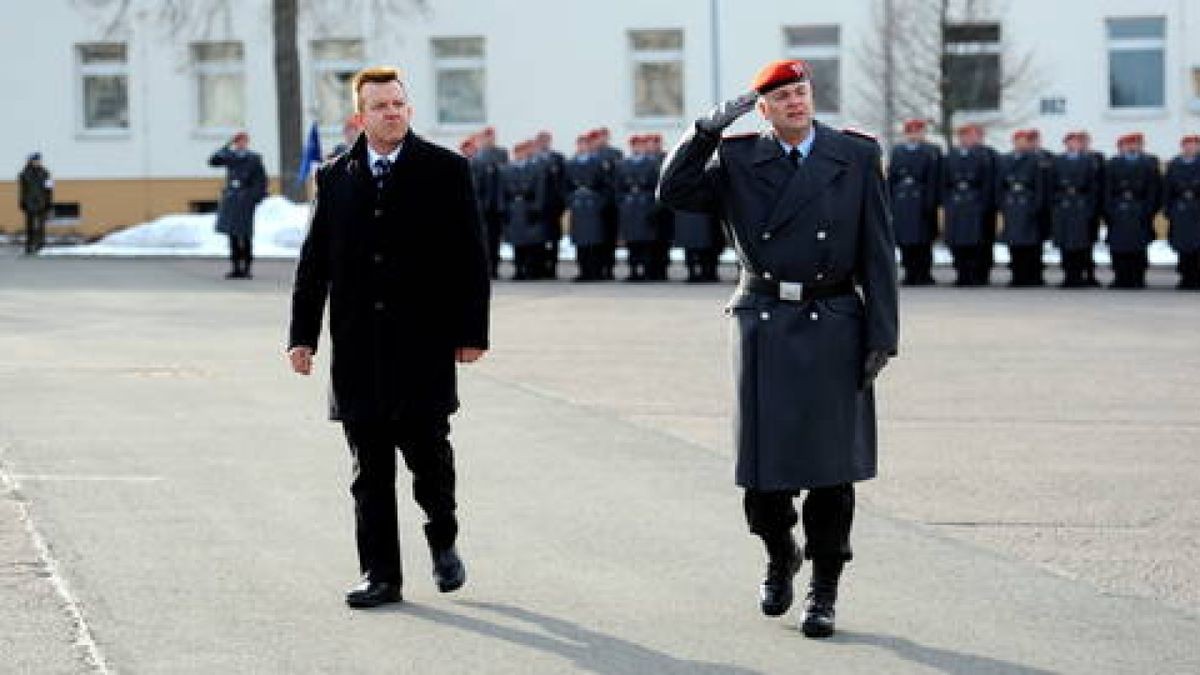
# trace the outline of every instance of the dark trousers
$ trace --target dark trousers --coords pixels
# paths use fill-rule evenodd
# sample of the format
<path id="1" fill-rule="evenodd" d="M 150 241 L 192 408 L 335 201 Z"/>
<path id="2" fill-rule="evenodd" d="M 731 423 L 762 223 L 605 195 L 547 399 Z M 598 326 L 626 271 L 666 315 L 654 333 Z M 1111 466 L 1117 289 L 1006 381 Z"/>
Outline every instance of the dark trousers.
<path id="1" fill-rule="evenodd" d="M 670 253 L 671 245 L 669 241 L 657 241 L 649 243 L 649 257 L 647 265 L 647 278 L 652 281 L 666 281 L 668 278 L 668 272 L 670 264 Z"/>
<path id="2" fill-rule="evenodd" d="M 503 219 L 500 214 L 490 213 L 486 217 L 485 225 L 486 229 L 487 248 L 491 279 L 498 279 L 498 272 L 500 260 L 500 251 L 503 228 Z"/>
<path id="3" fill-rule="evenodd" d="M 902 264 L 904 271 L 904 278 L 903 283 L 907 285 L 927 285 L 934 282 L 931 272 L 933 259 L 932 250 L 932 244 L 900 245 Z"/>
<path id="4" fill-rule="evenodd" d="M 598 281 L 604 279 L 605 251 L 603 245 L 584 245 L 576 247 L 576 256 L 579 272 L 576 279 L 580 281 Z"/>
<path id="5" fill-rule="evenodd" d="M 1200 252 L 1190 252 L 1186 253 L 1178 253 L 1178 259 L 1177 270 L 1180 276 L 1179 282 L 1177 287 L 1182 290 L 1200 290 Z"/>
<path id="6" fill-rule="evenodd" d="M 513 246 L 513 259 L 515 270 L 512 280 L 534 280 L 544 278 L 544 267 L 545 247 L 541 244 L 534 244 L 530 245 Z"/>
<path id="7" fill-rule="evenodd" d="M 413 478 L 413 496 L 428 518 L 424 530 L 428 544 L 432 550 L 442 550 L 453 546 L 457 532 L 453 451 L 447 437 L 450 429 L 447 417 L 434 415 L 389 422 L 344 422 L 343 427 L 353 461 L 353 476 L 350 489 L 355 505 L 356 540 L 361 573 L 371 580 L 400 583 L 402 578 L 397 518 L 396 473 L 396 452 L 398 447 Z"/>
<path id="8" fill-rule="evenodd" d="M 556 236 L 553 240 L 546 243 L 543 259 L 543 265 L 542 278 L 549 279 L 557 279 L 557 270 L 560 253 L 560 238 Z"/>
<path id="9" fill-rule="evenodd" d="M 644 281 L 649 279 L 650 269 L 653 263 L 652 259 L 654 242 L 628 242 L 626 245 L 628 254 L 627 263 L 629 268 L 628 281 Z"/>
<path id="10" fill-rule="evenodd" d="M 714 248 L 687 248 L 685 252 L 685 265 L 687 269 L 687 282 L 712 282 L 719 281 L 718 270 L 720 251 Z"/>
<path id="11" fill-rule="evenodd" d="M 1148 265 L 1148 253 L 1144 250 L 1136 252 L 1111 253 L 1112 265 L 1115 277 L 1111 287 L 1128 289 L 1145 288 L 1145 276 Z"/>
<path id="12" fill-rule="evenodd" d="M 807 559 L 848 561 L 853 558 L 849 539 L 854 514 L 855 496 L 853 483 L 810 489 L 804 498 L 802 513 L 805 539 L 804 555 Z M 774 538 L 787 535 L 800 519 L 794 505 L 795 492 L 745 490 L 744 509 L 750 532 L 768 541 Z"/>
<path id="13" fill-rule="evenodd" d="M 955 286 L 987 286 L 990 282 L 990 275 L 992 263 L 992 256 L 991 243 L 973 246 L 960 246 L 952 247 L 956 277 Z"/>
<path id="14" fill-rule="evenodd" d="M 248 236 L 229 234 L 230 259 L 234 274 L 248 274 L 253 260 L 252 241 L 252 237 Z"/>
<path id="15" fill-rule="evenodd" d="M 27 212 L 26 213 L 25 248 L 25 253 L 31 255 L 41 250 L 44 245 L 45 239 L 45 231 L 46 217 L 44 213 Z"/>
<path id="16" fill-rule="evenodd" d="M 1078 249 L 1076 250 L 1062 250 L 1061 255 L 1061 262 L 1064 275 L 1062 287 L 1075 288 L 1091 285 L 1091 279 L 1090 275 L 1093 267 L 1090 249 Z"/>
<path id="17" fill-rule="evenodd" d="M 1042 245 L 1029 245 L 1021 246 L 1009 245 L 1010 267 L 1012 274 L 1010 285 L 1019 287 L 1040 286 L 1044 284 L 1044 265 L 1042 259 Z"/>

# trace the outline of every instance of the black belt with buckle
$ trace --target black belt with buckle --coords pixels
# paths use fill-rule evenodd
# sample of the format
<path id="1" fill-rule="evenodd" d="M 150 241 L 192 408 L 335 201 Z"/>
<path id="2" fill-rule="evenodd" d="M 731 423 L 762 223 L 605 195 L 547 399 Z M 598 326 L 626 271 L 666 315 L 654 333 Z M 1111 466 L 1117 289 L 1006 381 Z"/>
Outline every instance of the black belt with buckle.
<path id="1" fill-rule="evenodd" d="M 852 279 L 825 283 L 809 283 L 778 281 L 743 271 L 738 286 L 740 291 L 763 295 L 790 302 L 806 302 L 817 299 L 852 294 L 856 291 Z"/>

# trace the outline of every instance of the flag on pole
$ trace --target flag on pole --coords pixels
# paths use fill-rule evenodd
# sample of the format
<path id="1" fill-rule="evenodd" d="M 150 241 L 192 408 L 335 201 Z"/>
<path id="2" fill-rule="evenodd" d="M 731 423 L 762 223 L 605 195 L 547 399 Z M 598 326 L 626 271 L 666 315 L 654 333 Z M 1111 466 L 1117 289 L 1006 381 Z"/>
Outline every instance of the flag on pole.
<path id="1" fill-rule="evenodd" d="M 297 185 L 303 184 L 308 178 L 315 167 L 319 165 L 322 161 L 318 123 L 314 121 L 311 126 L 304 147 L 299 170 L 296 179 Z"/>

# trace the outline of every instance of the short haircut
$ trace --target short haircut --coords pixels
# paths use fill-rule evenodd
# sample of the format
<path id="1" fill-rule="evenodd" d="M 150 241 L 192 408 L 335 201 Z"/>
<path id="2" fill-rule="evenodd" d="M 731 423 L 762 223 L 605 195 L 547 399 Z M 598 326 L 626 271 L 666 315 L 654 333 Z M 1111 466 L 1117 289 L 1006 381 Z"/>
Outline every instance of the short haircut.
<path id="1" fill-rule="evenodd" d="M 355 74 L 352 80 L 352 87 L 354 108 L 357 112 L 362 112 L 361 91 L 362 86 L 369 83 L 381 84 L 395 81 L 400 84 L 401 88 L 405 89 L 402 78 L 402 72 L 397 68 L 389 66 L 375 66 L 362 69 Z"/>

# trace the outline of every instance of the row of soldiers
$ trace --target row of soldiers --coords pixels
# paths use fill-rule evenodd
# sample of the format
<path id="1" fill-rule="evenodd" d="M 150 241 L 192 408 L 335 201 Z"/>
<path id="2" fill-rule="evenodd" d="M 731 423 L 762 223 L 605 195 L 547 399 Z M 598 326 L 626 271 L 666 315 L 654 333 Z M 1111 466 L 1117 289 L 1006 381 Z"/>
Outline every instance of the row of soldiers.
<path id="1" fill-rule="evenodd" d="M 655 193 L 665 155 L 660 134 L 640 134 L 629 137 L 629 155 L 612 146 L 608 129 L 596 128 L 577 136 L 574 155 L 568 159 L 553 149 L 549 131 L 513 145 L 512 156 L 496 143 L 495 128 L 489 127 L 463 141 L 459 150 L 470 159 L 477 197 L 487 227 L 493 278 L 497 277 L 501 239 L 513 247 L 514 280 L 556 279 L 560 240 L 566 230 L 575 248 L 579 282 L 614 280 L 618 243 L 627 249 L 628 281 L 666 281 L 672 245 L 684 248 L 688 282 L 718 282 L 718 262 L 725 243 L 719 223 L 708 215 L 672 211 L 657 201 Z"/>
<path id="2" fill-rule="evenodd" d="M 1050 240 L 1061 251 L 1065 287 L 1098 286 L 1092 252 L 1104 225 L 1114 273 L 1113 288 L 1144 288 L 1149 246 L 1156 238 L 1155 217 L 1161 211 L 1169 222 L 1168 241 L 1178 255 L 1179 289 L 1200 290 L 1200 135 L 1182 137 L 1180 154 L 1169 162 L 1163 175 L 1158 158 L 1145 152 L 1142 133 L 1125 134 L 1117 140 L 1118 154 L 1108 159 L 1092 149 L 1089 133 L 1073 130 L 1063 138 L 1064 152 L 1055 155 L 1042 148 L 1038 130 L 1026 129 L 1013 132 L 1011 152 L 1001 154 L 983 143 L 983 128 L 970 123 L 956 129 L 956 145 L 945 152 L 925 139 L 926 122 L 914 119 L 904 122 L 905 141 L 893 147 L 887 171 L 896 233 L 907 285 L 931 284 L 932 244 L 939 235 L 939 207 L 942 239 L 953 255 L 957 286 L 988 285 L 997 238 L 1008 247 L 1013 286 L 1043 286 L 1043 243 Z"/>

